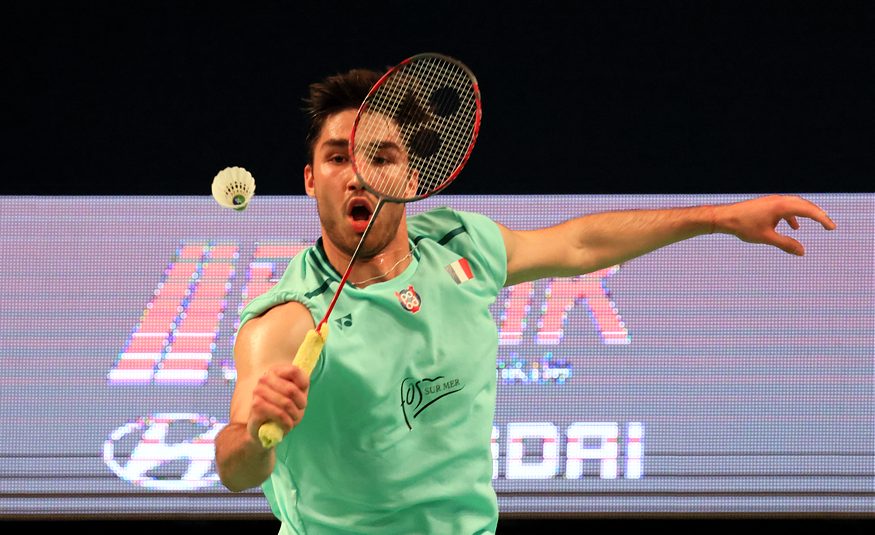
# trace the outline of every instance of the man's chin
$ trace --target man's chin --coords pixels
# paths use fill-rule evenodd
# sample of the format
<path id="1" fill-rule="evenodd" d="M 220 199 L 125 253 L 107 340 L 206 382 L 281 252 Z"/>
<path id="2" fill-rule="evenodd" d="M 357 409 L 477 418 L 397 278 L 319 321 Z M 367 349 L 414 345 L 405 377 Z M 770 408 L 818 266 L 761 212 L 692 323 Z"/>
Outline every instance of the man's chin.
<path id="1" fill-rule="evenodd" d="M 368 221 L 358 221 L 347 218 L 344 225 L 339 226 L 345 230 L 339 235 L 335 232 L 329 233 L 329 238 L 342 250 L 348 255 L 352 255 L 358 246 L 364 233 L 367 228 Z M 387 226 L 385 222 L 377 221 L 371 229 L 359 253 L 359 258 L 368 258 L 380 253 L 389 243 L 391 240 L 387 231 Z M 335 231 L 340 229 L 335 228 Z"/>

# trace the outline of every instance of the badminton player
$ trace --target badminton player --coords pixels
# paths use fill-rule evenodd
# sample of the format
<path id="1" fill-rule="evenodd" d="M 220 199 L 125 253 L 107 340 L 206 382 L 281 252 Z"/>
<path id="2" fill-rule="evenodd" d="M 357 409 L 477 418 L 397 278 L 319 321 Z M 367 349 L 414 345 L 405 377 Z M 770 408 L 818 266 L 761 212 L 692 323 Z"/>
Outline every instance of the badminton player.
<path id="1" fill-rule="evenodd" d="M 540 278 L 574 276 L 612 266 L 682 240 L 710 233 L 732 234 L 745 242 L 767 244 L 793 255 L 803 255 L 803 244 L 775 230 L 781 220 L 798 230 L 801 218 L 812 219 L 830 231 L 836 226 L 822 209 L 802 197 L 769 195 L 733 204 L 596 213 L 538 230 L 512 231 L 482 215 L 441 208 L 407 218 L 404 204 L 387 203 L 376 219 L 328 323 L 331 332 L 318 363 L 310 376 L 290 363 L 307 332 L 323 315 L 378 201 L 359 184 L 351 165 L 347 143 L 359 106 L 381 73 L 354 69 L 311 85 L 307 101 L 309 158 L 303 170 L 306 193 L 315 198 L 322 232 L 318 242 L 292 259 L 281 280 L 270 291 L 252 300 L 243 312 L 235 349 L 237 380 L 231 403 L 230 422 L 216 438 L 216 462 L 222 483 L 233 492 L 261 486 L 285 533 L 494 533 L 499 514 L 492 484 L 491 434 L 496 397 L 497 332 L 489 307 L 503 287 Z M 260 425 L 275 420 L 287 435 L 276 448 L 264 448 L 257 435 Z M 404 165 L 403 153 L 387 165 Z"/>

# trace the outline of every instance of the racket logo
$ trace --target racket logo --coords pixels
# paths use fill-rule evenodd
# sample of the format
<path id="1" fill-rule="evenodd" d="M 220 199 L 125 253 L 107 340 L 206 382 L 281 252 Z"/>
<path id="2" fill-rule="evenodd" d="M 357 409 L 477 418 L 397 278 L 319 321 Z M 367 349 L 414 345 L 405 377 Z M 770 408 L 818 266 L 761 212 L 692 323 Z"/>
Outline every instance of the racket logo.
<path id="1" fill-rule="evenodd" d="M 394 293 L 398 299 L 401 306 L 406 310 L 412 313 L 415 313 L 419 311 L 421 307 L 421 299 L 419 294 L 414 289 L 413 285 L 409 285 L 406 289 Z"/>
<path id="2" fill-rule="evenodd" d="M 440 54 L 426 53 L 411 57 L 389 70 L 372 88 L 358 110 L 349 143 L 352 167 L 364 187 L 383 200 L 408 202 L 427 197 L 443 189 L 454 180 L 467 162 L 477 138 L 482 113 L 479 87 L 473 73 L 459 61 Z M 387 160 L 383 153 L 391 154 L 398 152 L 399 156 L 387 158 L 398 161 L 396 165 L 374 165 L 375 161 Z"/>

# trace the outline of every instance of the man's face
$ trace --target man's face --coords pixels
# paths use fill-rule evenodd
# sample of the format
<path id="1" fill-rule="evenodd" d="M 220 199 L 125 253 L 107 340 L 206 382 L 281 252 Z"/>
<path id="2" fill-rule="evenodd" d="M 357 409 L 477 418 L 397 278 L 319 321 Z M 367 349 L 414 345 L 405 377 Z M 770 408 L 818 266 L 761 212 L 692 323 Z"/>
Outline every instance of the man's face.
<path id="1" fill-rule="evenodd" d="M 308 195 L 315 198 L 323 231 L 323 238 L 331 241 L 338 249 L 351 256 L 357 246 L 378 201 L 376 197 L 362 188 L 353 170 L 349 155 L 348 139 L 356 117 L 356 110 L 350 109 L 335 114 L 327 118 L 314 148 L 313 163 L 305 167 L 305 187 Z M 381 210 L 360 253 L 361 258 L 369 258 L 380 252 L 401 232 L 406 232 L 399 226 L 404 217 L 404 204 L 386 203 Z M 373 172 L 379 168 L 379 177 L 407 177 L 406 155 L 402 150 L 392 147 L 390 142 L 386 152 L 380 151 Z"/>

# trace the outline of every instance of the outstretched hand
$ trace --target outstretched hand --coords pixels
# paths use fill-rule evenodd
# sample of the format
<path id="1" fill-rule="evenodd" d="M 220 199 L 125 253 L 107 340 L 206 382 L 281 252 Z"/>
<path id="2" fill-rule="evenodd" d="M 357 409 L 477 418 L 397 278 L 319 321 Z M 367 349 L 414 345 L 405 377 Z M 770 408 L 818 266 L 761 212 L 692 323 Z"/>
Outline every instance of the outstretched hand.
<path id="1" fill-rule="evenodd" d="M 780 234 L 776 231 L 778 224 L 784 219 L 794 231 L 800 228 L 797 217 L 804 217 L 819 222 L 826 230 L 834 230 L 836 226 L 823 209 L 811 202 L 798 196 L 772 195 L 732 204 L 716 206 L 714 216 L 715 231 L 732 234 L 746 242 L 772 245 L 788 253 L 800 256 L 804 256 L 804 246 L 796 240 L 786 235 Z"/>

